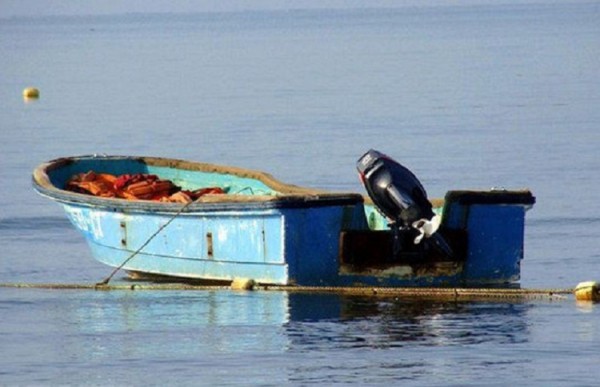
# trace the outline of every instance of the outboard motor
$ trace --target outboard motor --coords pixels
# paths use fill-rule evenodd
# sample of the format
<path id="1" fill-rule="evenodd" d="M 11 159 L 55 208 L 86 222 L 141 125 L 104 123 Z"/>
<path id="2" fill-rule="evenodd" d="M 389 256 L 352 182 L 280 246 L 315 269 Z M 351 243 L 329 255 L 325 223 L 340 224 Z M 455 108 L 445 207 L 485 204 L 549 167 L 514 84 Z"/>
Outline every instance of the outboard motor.
<path id="1" fill-rule="evenodd" d="M 370 150 L 357 161 L 357 168 L 363 183 L 370 197 L 382 214 L 391 220 L 390 226 L 394 236 L 394 243 L 393 250 L 395 259 L 402 249 L 402 241 L 401 234 L 411 232 L 415 233 L 414 244 L 419 244 L 424 238 L 428 242 L 433 242 L 433 246 L 440 252 L 449 258 L 453 256 L 452 250 L 440 234 L 436 232 L 440 225 L 441 217 L 434 214 L 431 204 L 427 198 L 426 192 L 422 185 L 412 172 L 387 156 L 375 150 Z"/>

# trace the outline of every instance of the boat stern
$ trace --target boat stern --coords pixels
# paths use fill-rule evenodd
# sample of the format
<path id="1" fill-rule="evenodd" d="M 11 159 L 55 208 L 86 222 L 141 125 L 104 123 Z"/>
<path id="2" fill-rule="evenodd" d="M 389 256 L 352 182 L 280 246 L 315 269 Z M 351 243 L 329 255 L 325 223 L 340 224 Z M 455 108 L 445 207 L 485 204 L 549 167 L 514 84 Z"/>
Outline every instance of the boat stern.
<path id="1" fill-rule="evenodd" d="M 442 229 L 448 232 L 462 233 L 467 234 L 464 249 L 464 263 L 463 276 L 465 284 L 471 285 L 484 284 L 504 284 L 518 281 L 520 277 L 520 263 L 524 256 L 524 242 L 525 212 L 535 204 L 535 198 L 529 190 L 510 191 L 493 189 L 489 191 L 450 191 L 446 194 L 443 214 Z"/>

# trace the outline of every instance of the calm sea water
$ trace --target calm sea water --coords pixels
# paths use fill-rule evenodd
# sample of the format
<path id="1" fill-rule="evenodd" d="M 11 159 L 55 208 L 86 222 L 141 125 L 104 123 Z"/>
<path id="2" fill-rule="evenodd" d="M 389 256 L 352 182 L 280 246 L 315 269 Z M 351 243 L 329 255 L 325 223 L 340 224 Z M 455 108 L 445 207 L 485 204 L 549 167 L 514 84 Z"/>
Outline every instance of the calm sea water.
<path id="1" fill-rule="evenodd" d="M 284 181 L 307 186 L 362 192 L 354 167 L 356 159 L 370 147 L 382 150 L 414 170 L 433 198 L 457 188 L 530 187 L 539 201 L 528 214 L 522 287 L 572 287 L 583 280 L 600 280 L 600 203 L 597 199 L 600 137 L 600 4 L 566 2 L 544 5 L 403 7 L 390 9 L 278 11 L 188 14 L 140 14 L 0 19 L 0 225 L 0 282 L 95 283 L 111 272 L 91 259 L 88 249 L 57 206 L 32 192 L 29 175 L 37 164 L 60 156 L 93 153 L 154 155 L 245 166 L 267 171 Z M 345 384 L 420 385 L 597 385 L 600 378 L 600 307 L 567 301 L 508 303 L 410 302 L 394 299 L 253 292 L 107 292 L 0 289 L 0 385 L 74 384 L 273 385 Z M 24 103 L 20 92 L 29 85 L 41 89 L 40 100 Z"/>

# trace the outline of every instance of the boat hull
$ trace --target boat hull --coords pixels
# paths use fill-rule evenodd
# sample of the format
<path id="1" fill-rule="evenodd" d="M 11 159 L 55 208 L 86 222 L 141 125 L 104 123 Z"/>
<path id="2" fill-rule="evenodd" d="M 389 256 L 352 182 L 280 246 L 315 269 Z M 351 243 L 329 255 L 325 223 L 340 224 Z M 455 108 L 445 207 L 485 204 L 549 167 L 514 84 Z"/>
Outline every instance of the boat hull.
<path id="1" fill-rule="evenodd" d="M 308 284 L 332 284 L 327 279 L 335 274 L 332 270 L 337 264 L 337 236 L 343 227 L 351 227 L 350 223 L 344 223 L 344 218 L 352 219 L 351 212 L 357 211 L 356 206 L 343 204 L 317 207 L 277 208 L 262 208 L 235 210 L 196 211 L 177 215 L 170 213 L 124 212 L 77 205 L 62 204 L 73 225 L 83 233 L 96 260 L 116 268 L 134 255 L 123 267 L 125 270 L 184 278 L 229 281 L 238 278 L 251 278 L 258 282 L 285 285 L 297 283 Z M 155 232 L 170 221 L 169 225 L 154 237 Z M 137 250 L 148 241 L 144 248 Z"/>
<path id="2" fill-rule="evenodd" d="M 136 273 L 199 280 L 231 281 L 237 278 L 247 278 L 263 284 L 319 286 L 467 286 L 506 284 L 518 281 L 523 250 L 525 210 L 534 203 L 529 191 L 475 192 L 449 192 L 443 210 L 443 226 L 449 234 L 462 234 L 458 248 L 461 252 L 454 260 L 435 260 L 398 262 L 390 259 L 376 260 L 377 254 L 385 256 L 385 248 L 375 243 L 361 255 L 345 247 L 342 236 L 357 232 L 368 238 L 387 236 L 382 218 L 362 196 L 357 194 L 332 194 L 283 184 L 262 173 L 251 171 L 212 166 L 181 163 L 175 160 L 116 157 L 78 157 L 59 160 L 42 165 L 34 171 L 34 186 L 38 192 L 60 203 L 72 223 L 84 236 L 90 247 L 93 257 L 102 263 Z M 158 172 L 167 177 L 199 181 L 215 173 L 209 183 L 230 184 L 252 185 L 254 190 L 271 191 L 270 195 L 228 195 L 220 198 L 210 197 L 188 205 L 101 198 L 66 191 L 62 188 L 69 175 L 90 169 L 111 172 Z"/>

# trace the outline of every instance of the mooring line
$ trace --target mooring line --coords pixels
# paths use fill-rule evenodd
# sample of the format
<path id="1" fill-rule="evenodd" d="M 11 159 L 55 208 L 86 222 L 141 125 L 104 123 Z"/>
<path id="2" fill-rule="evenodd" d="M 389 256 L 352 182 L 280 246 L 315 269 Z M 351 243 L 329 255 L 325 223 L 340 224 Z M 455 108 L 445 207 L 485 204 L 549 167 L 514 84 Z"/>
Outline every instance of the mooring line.
<path id="1" fill-rule="evenodd" d="M 553 300 L 560 300 L 565 299 L 574 294 L 574 289 L 526 289 L 478 288 L 409 288 L 363 287 L 340 287 L 264 285 L 254 285 L 246 290 L 262 291 L 277 291 L 293 293 L 309 293 L 313 294 L 326 293 L 331 293 L 354 296 L 368 296 L 395 297 L 409 299 L 451 300 L 457 301 L 522 300 L 544 299 Z M 49 283 L 0 283 L 0 288 L 17 288 L 40 289 L 71 290 L 131 291 L 135 290 L 156 291 L 207 291 L 230 290 L 233 286 L 219 285 L 205 285 L 178 283 L 135 283 L 110 285 L 106 284 L 71 284 Z"/>
<path id="2" fill-rule="evenodd" d="M 145 247 L 149 244 L 152 239 L 153 239 L 176 218 L 189 206 L 195 201 L 190 201 L 183 206 L 163 225 L 152 235 L 135 251 L 125 260 L 117 267 L 113 270 L 111 274 L 102 281 L 96 284 L 95 286 L 103 286 L 107 285 L 115 274 L 121 269 L 134 257 Z"/>
<path id="3" fill-rule="evenodd" d="M 67 283 L 0 283 L 0 288 L 15 288 L 38 289 L 61 290 L 98 290 L 105 291 L 150 290 L 223 290 L 230 289 L 230 286 L 201 285 L 183 284 L 170 283 L 162 284 L 137 284 L 139 283 L 109 285 L 105 284 Z"/>
<path id="4" fill-rule="evenodd" d="M 291 286 L 284 287 L 270 286 L 258 286 L 257 288 L 263 290 L 284 290 L 289 292 L 318 293 L 327 292 L 348 295 L 383 296 L 403 297 L 408 299 L 412 298 L 427 299 L 477 300 L 502 299 L 537 299 L 541 298 L 554 299 L 565 299 L 567 295 L 574 295 L 574 289 L 521 289 L 515 288 L 511 289 L 493 288 L 426 288 L 406 287 L 402 288 L 388 287 L 321 287 Z"/>

